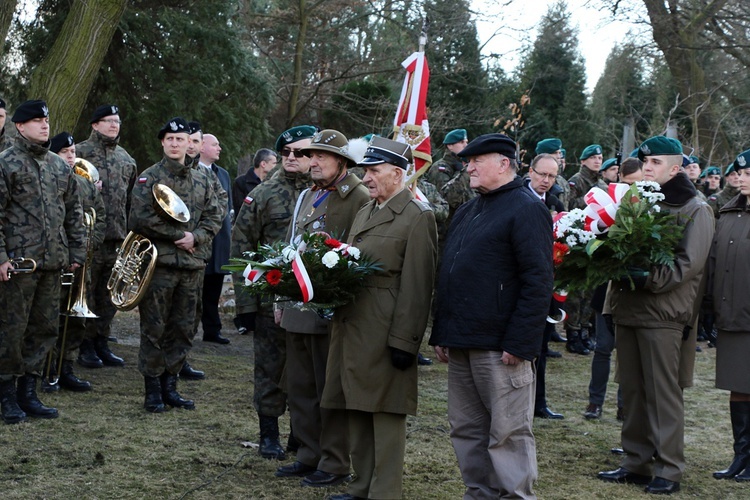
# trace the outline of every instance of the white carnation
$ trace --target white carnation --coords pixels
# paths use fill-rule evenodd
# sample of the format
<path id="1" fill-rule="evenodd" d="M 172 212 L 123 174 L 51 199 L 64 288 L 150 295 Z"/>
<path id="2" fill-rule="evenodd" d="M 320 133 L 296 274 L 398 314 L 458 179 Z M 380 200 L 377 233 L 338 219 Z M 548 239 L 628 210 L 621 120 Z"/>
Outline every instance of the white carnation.
<path id="1" fill-rule="evenodd" d="M 339 260 L 340 259 L 337 253 L 333 251 L 329 251 L 322 257 L 321 261 L 326 267 L 331 268 L 335 267 Z"/>
<path id="2" fill-rule="evenodd" d="M 349 255 L 354 259 L 359 260 L 361 254 L 359 249 L 355 247 L 351 246 L 349 246 L 346 250 Z"/>
<path id="3" fill-rule="evenodd" d="M 290 246 L 288 246 L 283 249 L 282 250 L 282 256 L 284 260 L 284 262 L 288 263 L 294 260 L 295 257 L 297 252 L 295 248 Z"/>

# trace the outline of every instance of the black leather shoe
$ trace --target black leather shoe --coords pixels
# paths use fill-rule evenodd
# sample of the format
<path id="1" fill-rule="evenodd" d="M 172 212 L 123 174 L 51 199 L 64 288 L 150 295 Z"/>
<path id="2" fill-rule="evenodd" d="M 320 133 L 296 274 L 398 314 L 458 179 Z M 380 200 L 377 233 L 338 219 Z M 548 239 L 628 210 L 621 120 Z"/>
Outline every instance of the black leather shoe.
<path id="1" fill-rule="evenodd" d="M 554 332 L 553 332 L 550 338 L 550 341 L 555 342 L 564 343 L 562 342 L 567 342 L 567 338 L 566 338 L 562 336 L 556 331 Z"/>
<path id="2" fill-rule="evenodd" d="M 186 360 L 183 365 L 182 369 L 179 373 L 179 378 L 187 380 L 201 380 L 205 379 L 205 373 L 202 371 L 194 369 Z"/>
<path id="3" fill-rule="evenodd" d="M 307 465 L 296 460 L 294 463 L 286 465 L 279 467 L 275 473 L 275 477 L 303 477 L 308 475 L 316 471 L 316 467 Z"/>
<path id="4" fill-rule="evenodd" d="M 660 477 L 655 477 L 648 485 L 645 489 L 645 493 L 656 494 L 669 495 L 676 492 L 680 490 L 680 482 L 671 481 Z"/>
<path id="5" fill-rule="evenodd" d="M 418 353 L 418 360 L 417 358 L 418 365 L 425 366 L 429 366 L 433 364 L 433 361 L 430 359 L 425 357 L 420 353 Z"/>
<path id="6" fill-rule="evenodd" d="M 564 419 L 564 415 L 554 412 L 547 407 L 542 408 L 534 411 L 534 417 L 545 419 L 549 419 L 558 420 Z"/>
<path id="7" fill-rule="evenodd" d="M 624 455 L 625 453 L 624 449 L 619 447 L 615 447 L 610 449 L 610 452 L 617 455 Z"/>
<path id="8" fill-rule="evenodd" d="M 546 354 L 546 357 L 549 358 L 560 358 L 563 356 L 562 355 L 559 351 L 549 350 L 548 350 Z"/>
<path id="9" fill-rule="evenodd" d="M 222 336 L 220 332 L 213 335 L 203 335 L 203 342 L 211 342 L 224 345 L 226 344 L 230 344 L 230 340 L 226 337 Z"/>
<path id="10" fill-rule="evenodd" d="M 301 482 L 301 486 L 320 487 L 329 487 L 338 485 L 351 480 L 351 474 L 336 474 L 318 470 L 317 470 L 304 478 Z"/>
<path id="11" fill-rule="evenodd" d="M 583 415 L 587 420 L 597 419 L 601 418 L 602 412 L 602 406 L 594 404 L 589 404 L 586 409 Z"/>
<path id="12" fill-rule="evenodd" d="M 644 485 L 648 484 L 652 481 L 651 477 L 633 473 L 621 467 L 615 470 L 599 472 L 597 475 L 598 479 L 608 482 L 635 484 Z"/>

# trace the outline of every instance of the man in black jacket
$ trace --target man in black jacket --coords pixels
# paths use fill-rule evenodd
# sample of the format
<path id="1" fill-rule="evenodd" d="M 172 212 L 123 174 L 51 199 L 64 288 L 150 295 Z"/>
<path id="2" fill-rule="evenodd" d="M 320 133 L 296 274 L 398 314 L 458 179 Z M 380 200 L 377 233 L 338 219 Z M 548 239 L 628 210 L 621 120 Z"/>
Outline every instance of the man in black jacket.
<path id="1" fill-rule="evenodd" d="M 253 158 L 253 168 L 248 170 L 245 174 L 238 176 L 235 180 L 232 187 L 232 194 L 234 217 L 238 214 L 244 199 L 254 188 L 262 182 L 276 165 L 278 160 L 275 152 L 271 149 L 261 148 L 255 154 Z"/>
<path id="2" fill-rule="evenodd" d="M 470 186 L 480 194 L 458 210 L 449 229 L 438 281 L 436 313 L 430 343 L 441 361 L 449 362 L 448 409 L 452 440 L 465 485 L 467 498 L 508 496 L 533 497 L 532 485 L 537 476 L 536 452 L 532 426 L 534 391 L 533 361 L 540 353 L 543 329 L 552 294 L 553 278 L 552 255 L 552 221 L 549 211 L 517 177 L 516 143 L 502 134 L 487 134 L 472 141 L 459 155 L 469 159 Z"/>

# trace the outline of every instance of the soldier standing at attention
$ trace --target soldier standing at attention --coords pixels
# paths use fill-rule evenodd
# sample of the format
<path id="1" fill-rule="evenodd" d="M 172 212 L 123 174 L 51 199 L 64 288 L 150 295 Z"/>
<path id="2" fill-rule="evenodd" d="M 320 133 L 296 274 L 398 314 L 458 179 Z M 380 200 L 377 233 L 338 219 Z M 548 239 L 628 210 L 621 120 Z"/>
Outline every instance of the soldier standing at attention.
<path id="1" fill-rule="evenodd" d="M 309 145 L 316 130 L 314 126 L 302 125 L 285 131 L 276 141 L 276 150 L 282 155 L 282 169 L 258 186 L 246 196 L 236 218 L 232 233 L 231 257 L 242 257 L 244 252 L 252 252 L 261 244 L 268 244 L 285 239 L 297 199 L 303 190 L 311 185 L 310 160 L 301 151 Z M 286 410 L 286 395 L 279 384 L 286 360 L 286 333 L 276 322 L 280 321 L 281 311 L 274 311 L 272 302 L 247 293 L 243 289 L 244 278 L 238 273 L 234 275 L 238 316 L 237 323 L 249 332 L 254 330 L 254 388 L 253 403 L 259 417 L 260 431 L 260 442 L 259 453 L 263 458 L 283 460 L 287 457 L 279 441 L 278 417 Z"/>
<path id="2" fill-rule="evenodd" d="M 138 367 L 145 380 L 145 410 L 156 413 L 167 411 L 166 405 L 192 410 L 195 406 L 193 401 L 182 398 L 176 390 L 177 377 L 192 346 L 195 318 L 205 266 L 202 256 L 206 247 L 210 253 L 212 239 L 221 227 L 223 211 L 206 173 L 191 167 L 192 160 L 186 155 L 188 144 L 188 123 L 178 116 L 169 121 L 158 133 L 164 152 L 163 160 L 143 171 L 132 192 L 129 227 L 132 231 L 151 240 L 158 250 L 156 266 L 146 292 L 139 305 L 141 334 Z M 172 189 L 188 208 L 190 216 L 188 222 L 178 222 L 157 211 L 152 189 L 155 184 L 163 184 Z"/>
<path id="3" fill-rule="evenodd" d="M 724 176 L 726 180 L 726 184 L 724 188 L 716 194 L 709 196 L 707 201 L 713 210 L 716 218 L 720 217 L 719 211 L 723 206 L 740 193 L 740 179 L 739 175 L 734 168 L 734 163 L 732 163 L 726 168 Z"/>
<path id="4" fill-rule="evenodd" d="M 32 99 L 19 105 L 12 118 L 18 133 L 12 147 L 0 153 L 0 304 L 0 400 L 3 419 L 7 424 L 25 421 L 27 416 L 42 418 L 57 418 L 58 410 L 41 404 L 36 393 L 36 385 L 49 350 L 54 346 L 58 333 L 59 309 L 61 288 L 60 273 L 63 269 L 74 271 L 83 265 L 86 257 L 83 215 L 77 183 L 72 170 L 59 156 L 49 152 L 49 114 L 46 102 Z M 35 271 L 26 273 L 13 272 L 15 266 L 11 259 L 34 259 Z M 27 261 L 23 267 L 30 268 Z"/>
<path id="5" fill-rule="evenodd" d="M 124 366 L 124 360 L 110 351 L 108 340 L 111 334 L 111 323 L 116 312 L 106 286 L 116 259 L 117 250 L 127 234 L 127 219 L 130 201 L 130 196 L 136 176 L 136 162 L 119 144 L 121 122 L 118 106 L 108 104 L 97 107 L 90 121 L 92 129 L 89 138 L 76 146 L 78 156 L 91 162 L 99 171 L 100 181 L 97 186 L 100 190 L 105 204 L 107 227 L 104 241 L 94 254 L 91 270 L 90 307 L 99 317 L 87 323 L 87 337 L 81 344 L 78 361 L 82 366 L 90 368 L 99 368 L 104 365 L 113 366 Z"/>

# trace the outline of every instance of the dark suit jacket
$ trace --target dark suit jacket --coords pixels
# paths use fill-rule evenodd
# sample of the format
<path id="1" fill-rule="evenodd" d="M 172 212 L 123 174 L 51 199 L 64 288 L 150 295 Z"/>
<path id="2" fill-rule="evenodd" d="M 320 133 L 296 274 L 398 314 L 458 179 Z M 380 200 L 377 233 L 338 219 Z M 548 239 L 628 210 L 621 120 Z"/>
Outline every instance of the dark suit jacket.
<path id="1" fill-rule="evenodd" d="M 218 178 L 221 185 L 228 194 L 226 213 L 219 231 L 214 238 L 212 244 L 212 252 L 211 257 L 207 263 L 205 271 L 206 274 L 229 274 L 229 272 L 221 269 L 222 266 L 228 264 L 229 260 L 231 244 L 231 237 L 232 217 L 230 213 L 232 209 L 233 203 L 232 193 L 230 189 L 230 178 L 228 172 L 224 169 L 213 163 L 211 167 L 214 173 Z"/>
<path id="2" fill-rule="evenodd" d="M 233 202 L 232 203 L 232 208 L 233 206 L 235 217 L 239 212 L 244 199 L 255 187 L 261 183 L 260 178 L 255 173 L 252 168 L 244 174 L 236 178 L 233 184 L 231 193 Z"/>

